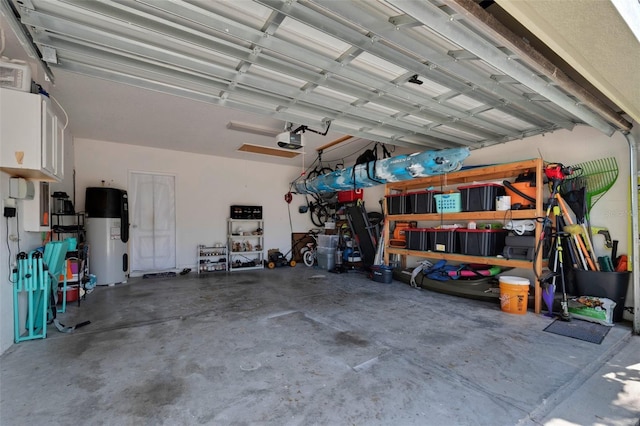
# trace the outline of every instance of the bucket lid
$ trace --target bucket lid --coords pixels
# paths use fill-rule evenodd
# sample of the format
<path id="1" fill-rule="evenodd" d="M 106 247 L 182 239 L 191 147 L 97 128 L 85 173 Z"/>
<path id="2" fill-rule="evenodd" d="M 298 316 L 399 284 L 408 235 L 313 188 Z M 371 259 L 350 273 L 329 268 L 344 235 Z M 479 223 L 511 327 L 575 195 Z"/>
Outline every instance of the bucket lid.
<path id="1" fill-rule="evenodd" d="M 487 187 L 503 187 L 503 185 L 495 183 L 484 183 L 482 184 L 474 184 L 462 186 L 458 186 L 457 189 L 460 190 L 471 189 Z"/>
<path id="2" fill-rule="evenodd" d="M 522 277 L 510 276 L 503 276 L 499 277 L 499 282 L 502 283 L 514 285 L 530 285 L 530 281 L 527 279 Z"/>
<path id="3" fill-rule="evenodd" d="M 509 231 L 505 229 L 478 229 L 460 228 L 456 228 L 456 232 L 461 233 L 500 233 L 502 232 L 505 233 Z"/>
<path id="4" fill-rule="evenodd" d="M 442 191 L 435 190 L 431 189 L 426 189 L 428 190 L 422 190 L 409 193 L 408 195 L 429 194 L 442 194 Z"/>

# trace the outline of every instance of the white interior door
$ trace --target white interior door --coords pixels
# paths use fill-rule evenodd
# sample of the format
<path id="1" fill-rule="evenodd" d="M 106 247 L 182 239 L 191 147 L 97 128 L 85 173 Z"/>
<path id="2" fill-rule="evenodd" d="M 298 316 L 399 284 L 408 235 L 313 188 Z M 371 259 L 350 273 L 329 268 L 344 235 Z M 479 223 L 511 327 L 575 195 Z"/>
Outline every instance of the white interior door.
<path id="1" fill-rule="evenodd" d="M 171 270 L 176 268 L 175 176 L 169 175 L 132 172 L 130 178 L 129 204 L 131 220 L 131 273 L 145 273 Z"/>

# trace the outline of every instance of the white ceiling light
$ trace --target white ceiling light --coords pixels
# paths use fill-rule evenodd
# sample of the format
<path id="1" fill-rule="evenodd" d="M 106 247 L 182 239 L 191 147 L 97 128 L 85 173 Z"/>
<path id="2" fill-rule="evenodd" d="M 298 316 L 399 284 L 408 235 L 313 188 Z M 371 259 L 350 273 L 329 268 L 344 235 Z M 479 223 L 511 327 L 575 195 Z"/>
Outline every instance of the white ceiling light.
<path id="1" fill-rule="evenodd" d="M 239 122 L 233 121 L 229 121 L 226 127 L 231 130 L 241 131 L 249 133 L 261 135 L 265 136 L 274 137 L 280 134 L 282 129 L 275 129 L 257 125 Z"/>

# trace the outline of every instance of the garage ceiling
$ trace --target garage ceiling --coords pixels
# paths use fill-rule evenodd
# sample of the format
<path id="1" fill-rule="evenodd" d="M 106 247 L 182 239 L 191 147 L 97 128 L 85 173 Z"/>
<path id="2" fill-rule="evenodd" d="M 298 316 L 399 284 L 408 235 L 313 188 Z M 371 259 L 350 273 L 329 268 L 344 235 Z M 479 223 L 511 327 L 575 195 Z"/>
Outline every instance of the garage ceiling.
<path id="1" fill-rule="evenodd" d="M 598 98 L 599 94 L 583 88 L 471 0 L 372 0 L 366 1 L 304 0 L 166 1 L 0 0 L 5 15 L 14 14 L 23 25 L 24 33 L 33 40 L 39 55 L 44 56 L 54 79 L 60 74 L 70 87 L 68 75 L 72 73 L 232 109 L 294 127 L 305 125 L 314 134 L 327 131 L 419 150 L 466 146 L 478 148 L 585 124 L 608 134 L 631 127 L 623 112 Z"/>

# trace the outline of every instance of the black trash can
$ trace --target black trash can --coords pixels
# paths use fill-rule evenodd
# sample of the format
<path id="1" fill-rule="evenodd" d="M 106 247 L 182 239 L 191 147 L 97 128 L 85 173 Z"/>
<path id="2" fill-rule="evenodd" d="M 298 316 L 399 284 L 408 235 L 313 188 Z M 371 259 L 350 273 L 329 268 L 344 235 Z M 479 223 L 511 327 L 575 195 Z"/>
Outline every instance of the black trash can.
<path id="1" fill-rule="evenodd" d="M 623 317 L 625 302 L 629 284 L 630 272 L 609 272 L 593 271 L 575 270 L 575 282 L 576 296 L 590 296 L 607 298 L 613 300 L 616 304 L 613 314 L 613 321 L 618 322 L 622 321 Z"/>

